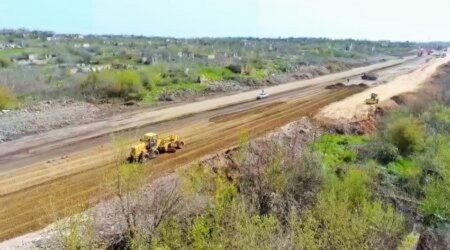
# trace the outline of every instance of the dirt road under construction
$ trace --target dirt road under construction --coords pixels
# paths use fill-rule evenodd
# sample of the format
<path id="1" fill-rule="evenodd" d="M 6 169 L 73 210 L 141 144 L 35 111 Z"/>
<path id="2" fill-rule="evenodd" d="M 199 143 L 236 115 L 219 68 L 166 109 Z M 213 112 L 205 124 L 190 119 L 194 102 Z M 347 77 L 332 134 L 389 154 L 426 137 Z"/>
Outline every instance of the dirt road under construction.
<path id="1" fill-rule="evenodd" d="M 26 137 L 0 145 L 0 241 L 42 228 L 59 217 L 84 209 L 105 196 L 106 183 L 114 168 L 114 152 L 111 140 L 111 133 L 115 133 L 114 137 L 123 138 L 130 143 L 136 140 L 146 132 L 153 131 L 163 134 L 179 134 L 186 141 L 186 147 L 177 153 L 162 155 L 148 164 L 153 178 L 166 174 L 203 156 L 231 146 L 237 143 L 240 131 L 249 131 L 252 136 L 259 136 L 303 116 L 315 114 L 320 108 L 362 91 L 368 87 L 359 84 L 363 82 L 369 85 L 374 83 L 360 80 L 360 73 L 376 70 L 380 76 L 378 83 L 390 81 L 400 75 L 406 74 L 428 63 L 429 58 L 408 58 L 382 63 L 309 80 L 285 84 L 265 89 L 272 96 L 264 101 L 254 101 L 258 91 L 252 91 L 190 104 L 148 112 L 142 111 L 115 116 L 95 123 L 74 127 L 64 128 Z M 324 87 L 338 82 L 344 83 L 349 86 L 328 90 Z"/>

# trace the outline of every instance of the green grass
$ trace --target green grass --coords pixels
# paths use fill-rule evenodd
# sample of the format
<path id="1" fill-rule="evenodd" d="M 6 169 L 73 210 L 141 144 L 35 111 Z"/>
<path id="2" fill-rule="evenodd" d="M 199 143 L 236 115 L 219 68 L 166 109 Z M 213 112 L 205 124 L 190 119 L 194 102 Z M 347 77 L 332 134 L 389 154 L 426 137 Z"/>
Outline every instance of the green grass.
<path id="1" fill-rule="evenodd" d="M 256 70 L 251 70 L 249 75 L 248 76 L 249 78 L 258 79 L 260 80 L 265 78 L 266 77 L 266 73 L 265 69 L 254 69 Z"/>
<path id="2" fill-rule="evenodd" d="M 419 170 L 420 172 L 420 168 L 416 166 L 412 160 L 410 159 L 403 158 L 403 159 L 398 160 L 389 164 L 388 165 L 387 167 L 391 172 L 400 177 L 406 178 L 412 174 Z"/>
<path id="3" fill-rule="evenodd" d="M 328 134 L 324 134 L 312 145 L 313 149 L 320 152 L 323 156 L 323 163 L 325 167 L 330 168 L 345 162 L 347 163 L 354 162 L 356 159 L 357 153 L 352 150 L 350 146 L 361 144 L 365 142 L 366 138 L 362 136 L 352 135 L 344 135 Z"/>
<path id="4" fill-rule="evenodd" d="M 230 70 L 226 68 L 220 67 L 215 67 L 213 68 L 204 68 L 199 70 L 199 75 L 203 76 L 208 79 L 211 80 L 219 80 L 228 79 L 237 75 Z"/>
<path id="5" fill-rule="evenodd" d="M 16 54 L 21 54 L 25 53 L 25 49 L 8 49 L 4 50 L 0 50 L 0 56 L 6 56 Z"/>
<path id="6" fill-rule="evenodd" d="M 156 86 L 144 96 L 143 101 L 144 103 L 151 104 L 158 102 L 158 99 L 160 95 L 166 92 L 170 92 L 178 90 L 191 90 L 195 92 L 200 92 L 204 91 L 207 87 L 207 86 L 197 83 L 180 83 L 176 84 L 170 84 L 163 87 L 157 86 Z"/>

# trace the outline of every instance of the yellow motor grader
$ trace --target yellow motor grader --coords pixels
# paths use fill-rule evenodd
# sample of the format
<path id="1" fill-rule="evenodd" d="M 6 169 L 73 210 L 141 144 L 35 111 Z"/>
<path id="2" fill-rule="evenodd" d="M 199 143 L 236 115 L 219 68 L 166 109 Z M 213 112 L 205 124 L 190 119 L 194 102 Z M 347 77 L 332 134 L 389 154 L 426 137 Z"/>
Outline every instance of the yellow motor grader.
<path id="1" fill-rule="evenodd" d="M 127 160 L 131 163 L 136 162 L 142 163 L 148 160 L 156 158 L 160 153 L 168 152 L 173 153 L 180 149 L 184 147 L 184 142 L 180 139 L 178 135 L 171 135 L 164 138 L 159 138 L 157 133 L 146 133 L 139 143 L 132 146 L 130 154 Z"/>
<path id="2" fill-rule="evenodd" d="M 371 93 L 370 98 L 366 99 L 365 102 L 368 105 L 378 104 L 379 101 L 378 96 L 376 93 Z"/>

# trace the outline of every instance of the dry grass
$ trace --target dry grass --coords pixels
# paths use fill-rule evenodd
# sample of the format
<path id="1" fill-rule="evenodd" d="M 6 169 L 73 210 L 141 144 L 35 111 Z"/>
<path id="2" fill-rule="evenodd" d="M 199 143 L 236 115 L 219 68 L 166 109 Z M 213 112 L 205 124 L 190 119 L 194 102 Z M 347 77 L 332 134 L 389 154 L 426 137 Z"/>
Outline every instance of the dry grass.
<path id="1" fill-rule="evenodd" d="M 0 109 L 12 109 L 16 107 L 17 107 L 18 103 L 19 103 L 17 99 L 10 89 L 5 86 L 0 86 Z"/>

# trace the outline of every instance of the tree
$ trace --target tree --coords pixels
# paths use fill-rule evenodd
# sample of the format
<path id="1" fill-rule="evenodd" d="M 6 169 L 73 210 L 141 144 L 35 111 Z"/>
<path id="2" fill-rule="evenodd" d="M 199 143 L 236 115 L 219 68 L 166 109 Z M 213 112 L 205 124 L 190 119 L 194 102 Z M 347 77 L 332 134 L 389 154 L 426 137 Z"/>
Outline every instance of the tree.
<path id="1" fill-rule="evenodd" d="M 0 57 L 0 68 L 6 68 L 10 66 L 11 62 L 9 58 L 4 57 Z"/>

